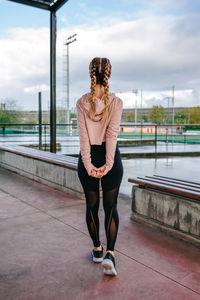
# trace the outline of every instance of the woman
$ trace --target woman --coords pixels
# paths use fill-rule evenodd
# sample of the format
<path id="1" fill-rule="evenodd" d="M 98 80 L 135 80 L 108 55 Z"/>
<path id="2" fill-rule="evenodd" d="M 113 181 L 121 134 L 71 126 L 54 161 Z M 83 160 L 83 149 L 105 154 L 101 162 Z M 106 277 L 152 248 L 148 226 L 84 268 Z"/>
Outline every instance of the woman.
<path id="1" fill-rule="evenodd" d="M 96 57 L 91 62 L 89 66 L 89 72 L 91 79 L 91 89 L 90 93 L 83 95 L 77 102 L 77 117 L 80 139 L 80 150 L 78 166 L 78 175 L 84 191 L 86 200 L 86 221 L 89 233 L 92 239 L 94 247 L 92 251 L 92 257 L 94 262 L 102 262 L 104 270 L 104 274 L 109 275 L 117 275 L 114 256 L 114 248 L 117 236 L 119 221 L 117 209 L 117 198 L 123 174 L 123 167 L 117 143 L 117 137 L 119 129 L 122 111 L 122 100 L 115 96 L 115 94 L 110 94 L 108 80 L 111 74 L 111 65 L 109 59 Z M 100 178 L 103 194 L 103 204 L 105 215 L 105 228 L 107 240 L 107 245 L 106 254 L 103 260 L 103 249 L 99 237 L 99 220 L 98 216 L 99 204 L 99 186 Z"/>

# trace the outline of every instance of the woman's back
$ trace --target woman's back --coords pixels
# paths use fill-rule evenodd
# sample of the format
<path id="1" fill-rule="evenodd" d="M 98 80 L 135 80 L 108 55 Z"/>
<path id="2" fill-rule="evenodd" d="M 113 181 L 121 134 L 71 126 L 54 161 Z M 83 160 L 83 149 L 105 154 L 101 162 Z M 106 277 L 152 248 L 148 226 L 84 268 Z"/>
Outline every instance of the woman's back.
<path id="1" fill-rule="evenodd" d="M 92 257 L 94 262 L 102 262 L 104 274 L 109 275 L 117 275 L 114 256 L 114 248 L 118 230 L 119 219 L 117 209 L 117 197 L 123 174 L 123 167 L 117 143 L 117 136 L 119 129 L 122 110 L 122 100 L 115 96 L 115 94 L 110 94 L 108 80 L 111 73 L 111 65 L 109 59 L 103 58 L 94 58 L 89 66 L 91 81 L 91 91 L 80 98 L 77 102 L 77 117 L 80 139 L 80 151 L 78 165 L 78 175 L 84 190 L 86 201 L 86 221 L 90 235 L 94 245 L 92 252 Z M 103 249 L 99 237 L 99 221 L 98 217 L 99 201 L 99 181 L 100 177 L 103 194 L 103 205 L 105 213 L 105 226 L 107 241 L 107 252 L 103 260 Z"/>

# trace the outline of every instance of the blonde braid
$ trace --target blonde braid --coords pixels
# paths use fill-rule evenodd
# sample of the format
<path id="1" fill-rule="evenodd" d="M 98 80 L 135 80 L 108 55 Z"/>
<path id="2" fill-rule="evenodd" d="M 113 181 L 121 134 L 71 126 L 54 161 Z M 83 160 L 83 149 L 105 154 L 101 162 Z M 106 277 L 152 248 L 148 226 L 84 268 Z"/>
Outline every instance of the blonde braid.
<path id="1" fill-rule="evenodd" d="M 105 108 L 103 112 L 103 116 L 102 118 L 104 121 L 107 117 L 108 112 L 109 92 L 109 88 L 108 79 L 110 78 L 111 72 L 111 65 L 109 59 L 96 57 L 91 62 L 89 66 L 91 81 L 90 99 L 91 107 L 90 111 L 90 115 L 91 119 L 94 116 L 95 112 L 94 98 L 95 94 L 96 84 L 100 84 L 104 86 L 105 96 L 105 101 L 104 99 L 105 104 Z"/>
<path id="2" fill-rule="evenodd" d="M 105 108 L 103 114 L 103 120 L 105 120 L 107 118 L 108 112 L 109 93 L 109 86 L 108 81 L 110 77 L 111 72 L 111 68 L 110 61 L 107 59 L 103 59 L 105 60 L 104 73 L 104 77 L 103 82 L 105 93 Z"/>
<path id="3" fill-rule="evenodd" d="M 91 75 L 91 86 L 90 99 L 91 107 L 90 111 L 90 115 L 91 119 L 93 117 L 95 113 L 94 98 L 96 86 L 96 68 L 94 64 L 92 67 L 91 65 L 91 71 L 90 69 Z"/>

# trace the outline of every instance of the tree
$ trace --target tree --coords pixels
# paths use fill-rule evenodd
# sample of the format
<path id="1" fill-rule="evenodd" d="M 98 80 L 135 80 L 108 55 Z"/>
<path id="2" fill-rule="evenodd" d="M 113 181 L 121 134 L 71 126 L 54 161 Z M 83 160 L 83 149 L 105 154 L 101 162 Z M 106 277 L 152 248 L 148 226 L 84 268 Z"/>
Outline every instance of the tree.
<path id="1" fill-rule="evenodd" d="M 149 112 L 149 118 L 152 123 L 160 124 L 165 122 L 166 113 L 164 108 L 161 106 L 153 106 L 151 110 Z"/>
<path id="2" fill-rule="evenodd" d="M 174 118 L 175 124 L 185 124 L 186 114 L 185 110 L 180 111 L 176 112 Z"/>
<path id="3" fill-rule="evenodd" d="M 140 122 L 142 118 L 143 122 L 148 122 L 148 116 L 146 115 L 141 115 L 140 118 Z"/>
<path id="4" fill-rule="evenodd" d="M 134 122 L 135 120 L 135 113 L 133 112 L 128 112 L 125 114 L 125 118 L 126 122 Z"/>
<path id="5" fill-rule="evenodd" d="M 77 118 L 77 117 L 76 113 L 72 112 L 70 112 L 70 119 L 73 118 Z"/>
<path id="6" fill-rule="evenodd" d="M 191 122 L 189 123 L 196 124 L 200 124 L 200 106 L 196 107 L 192 107 L 190 114 L 190 118 Z"/>
<path id="7" fill-rule="evenodd" d="M 24 123 L 37 124 L 38 122 L 39 121 L 35 118 L 31 118 L 27 119 L 27 118 L 23 120 L 23 124 Z"/>
<path id="8" fill-rule="evenodd" d="M 42 122 L 44 124 L 48 124 L 49 122 L 49 120 L 47 119 L 43 119 Z"/>
<path id="9" fill-rule="evenodd" d="M 191 122 L 191 109 L 189 108 L 185 108 L 184 112 L 185 110 L 185 122 L 186 124 L 190 124 Z"/>
<path id="10" fill-rule="evenodd" d="M 0 113 L 0 124 L 3 123 L 17 123 L 18 119 L 17 120 L 16 114 L 11 111 L 1 110 Z M 3 134 L 5 134 L 5 128 L 10 126 L 8 125 L 2 125 Z"/>
<path id="11" fill-rule="evenodd" d="M 16 117 L 15 113 L 14 113 L 11 111 L 1 110 L 0 113 L 0 123 L 15 123 L 17 121 L 17 117 Z"/>
<path id="12" fill-rule="evenodd" d="M 20 117 L 21 117 L 21 114 L 18 112 L 16 110 L 17 107 L 16 100 L 7 98 L 5 99 L 1 99 L 0 104 L 0 123 L 16 123 L 18 122 Z"/>
<path id="13" fill-rule="evenodd" d="M 9 124 L 10 123 L 19 123 L 20 113 L 16 112 L 16 101 L 12 99 L 2 99 L 0 105 L 0 124 L 3 123 Z M 5 126 L 1 126 L 3 131 L 3 134 L 5 134 L 5 128 L 11 126 L 9 125 L 3 125 Z"/>

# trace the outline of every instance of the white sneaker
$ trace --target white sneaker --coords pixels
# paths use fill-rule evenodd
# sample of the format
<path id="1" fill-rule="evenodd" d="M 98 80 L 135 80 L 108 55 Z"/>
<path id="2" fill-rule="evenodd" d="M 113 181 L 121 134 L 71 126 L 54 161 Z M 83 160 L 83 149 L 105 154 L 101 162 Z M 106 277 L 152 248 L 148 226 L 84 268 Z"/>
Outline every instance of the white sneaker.
<path id="1" fill-rule="evenodd" d="M 108 251 L 104 258 L 102 264 L 102 265 L 104 269 L 103 270 L 105 275 L 116 276 L 117 274 L 117 273 L 115 265 L 115 260 L 113 255 L 109 252 Z"/>
<path id="2" fill-rule="evenodd" d="M 98 263 L 103 261 L 103 248 L 102 246 L 102 250 L 97 250 L 96 252 L 93 248 L 92 252 L 92 256 L 93 262 Z"/>

